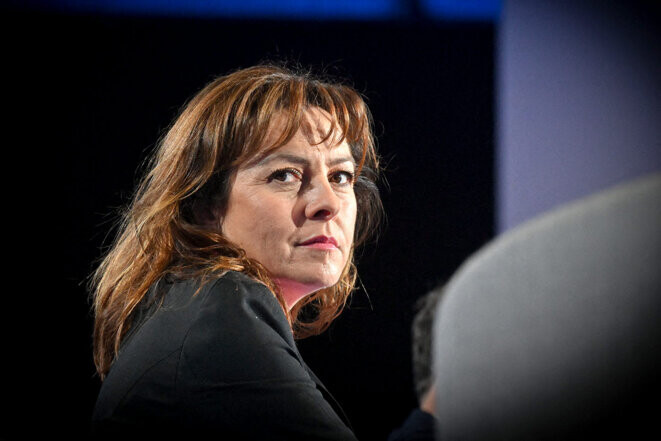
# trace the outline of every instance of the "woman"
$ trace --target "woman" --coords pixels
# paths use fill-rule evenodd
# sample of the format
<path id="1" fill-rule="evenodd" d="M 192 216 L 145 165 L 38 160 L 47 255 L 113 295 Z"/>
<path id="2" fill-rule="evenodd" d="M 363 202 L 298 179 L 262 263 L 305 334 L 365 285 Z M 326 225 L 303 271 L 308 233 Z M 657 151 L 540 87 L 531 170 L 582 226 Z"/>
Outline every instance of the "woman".
<path id="1" fill-rule="evenodd" d="M 353 89 L 273 66 L 254 66 L 214 80 L 188 103 L 161 142 L 125 216 L 117 238 L 96 272 L 93 285 L 95 314 L 94 345 L 95 364 L 103 382 L 93 417 L 93 431 L 100 436 L 217 434 L 226 439 L 304 439 L 355 440 L 342 411 L 301 358 L 293 339 L 321 333 L 338 316 L 355 284 L 354 248 L 365 241 L 379 222 L 382 209 L 377 188 L 378 157 L 374 146 L 369 109 Z"/>

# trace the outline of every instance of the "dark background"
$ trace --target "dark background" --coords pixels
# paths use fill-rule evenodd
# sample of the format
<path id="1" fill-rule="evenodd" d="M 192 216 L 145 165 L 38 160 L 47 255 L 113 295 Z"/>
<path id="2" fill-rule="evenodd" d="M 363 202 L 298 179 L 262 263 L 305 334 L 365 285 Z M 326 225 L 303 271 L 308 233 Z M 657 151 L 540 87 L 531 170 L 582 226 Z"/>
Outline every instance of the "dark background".
<path id="1" fill-rule="evenodd" d="M 354 294 L 349 308 L 323 335 L 299 342 L 304 358 L 344 407 L 360 440 L 384 440 L 416 404 L 411 374 L 410 329 L 414 301 L 439 283 L 444 282 L 466 257 L 494 235 L 494 24 L 486 22 L 443 22 L 412 18 L 402 21 L 265 21 L 130 17 L 3 11 L 5 111 L 5 177 L 13 176 L 6 188 L 5 220 L 14 223 L 5 231 L 18 265 L 7 268 L 7 279 L 20 282 L 5 291 L 8 305 L 3 326 L 8 342 L 4 366 L 10 406 L 4 430 L 26 437 L 35 433 L 85 435 L 100 383 L 92 363 L 92 320 L 86 282 L 109 239 L 117 208 L 128 202 L 143 162 L 184 102 L 217 75 L 268 60 L 288 60 L 347 79 L 366 96 L 375 120 L 375 130 L 387 170 L 380 186 L 388 219 L 378 241 L 359 252 L 358 266 L 363 287 Z"/>

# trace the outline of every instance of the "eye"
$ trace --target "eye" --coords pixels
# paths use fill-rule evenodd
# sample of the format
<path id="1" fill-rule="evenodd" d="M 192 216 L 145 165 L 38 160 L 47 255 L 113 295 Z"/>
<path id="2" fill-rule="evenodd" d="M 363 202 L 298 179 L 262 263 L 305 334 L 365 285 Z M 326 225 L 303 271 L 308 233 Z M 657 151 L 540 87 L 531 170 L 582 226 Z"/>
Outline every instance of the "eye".
<path id="1" fill-rule="evenodd" d="M 340 185 L 352 185 L 354 180 L 354 174 L 348 171 L 338 171 L 331 174 L 330 181 L 333 183 Z"/>
<path id="2" fill-rule="evenodd" d="M 292 183 L 301 180 L 302 174 L 297 170 L 289 168 L 280 169 L 275 171 L 270 174 L 268 178 L 268 182 L 277 181 L 283 183 Z"/>

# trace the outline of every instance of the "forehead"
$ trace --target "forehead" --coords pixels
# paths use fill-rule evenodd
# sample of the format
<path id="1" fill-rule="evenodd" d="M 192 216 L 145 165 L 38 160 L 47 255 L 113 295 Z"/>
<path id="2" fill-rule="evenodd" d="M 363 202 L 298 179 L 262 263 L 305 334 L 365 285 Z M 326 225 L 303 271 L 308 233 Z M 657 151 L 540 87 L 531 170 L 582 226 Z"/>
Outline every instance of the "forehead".
<path id="1" fill-rule="evenodd" d="M 314 145 L 322 143 L 331 145 L 337 144 L 341 136 L 336 124 L 333 124 L 332 116 L 323 109 L 316 107 L 307 107 L 301 115 L 299 127 L 294 136 L 299 138 L 299 141 L 304 140 L 309 144 Z M 284 140 L 283 138 L 291 128 L 290 125 L 295 124 L 284 112 L 280 112 L 271 119 L 262 147 L 268 149 L 282 144 Z M 333 133 L 329 135 L 329 131 L 333 125 L 335 129 Z"/>
<path id="2" fill-rule="evenodd" d="M 333 128 L 331 116 L 321 108 L 308 108 L 301 117 L 300 126 L 290 139 L 285 140 L 285 136 L 291 123 L 285 115 L 280 114 L 273 117 L 270 123 L 262 145 L 245 166 L 255 165 L 273 156 L 277 157 L 292 154 L 306 157 L 317 155 L 327 156 L 331 158 L 344 157 L 355 163 L 350 147 L 339 131 L 336 124 L 332 133 L 328 133 Z"/>

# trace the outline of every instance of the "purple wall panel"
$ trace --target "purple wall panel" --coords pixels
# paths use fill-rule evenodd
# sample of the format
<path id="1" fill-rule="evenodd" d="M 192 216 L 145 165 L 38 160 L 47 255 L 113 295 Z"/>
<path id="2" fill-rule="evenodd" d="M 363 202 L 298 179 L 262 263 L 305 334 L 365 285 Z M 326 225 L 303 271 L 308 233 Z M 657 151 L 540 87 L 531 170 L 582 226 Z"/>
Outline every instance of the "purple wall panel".
<path id="1" fill-rule="evenodd" d="M 656 14 L 630 2 L 615 2 L 510 0 L 505 2 L 499 36 L 497 118 L 497 230 L 501 232 L 558 205 L 628 179 L 661 169 L 661 54 Z"/>

